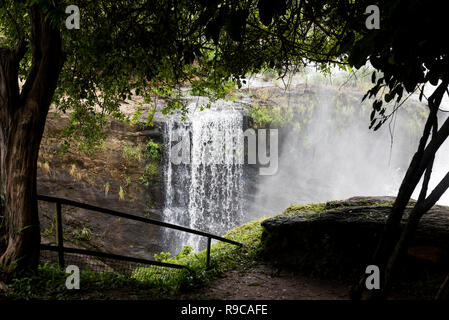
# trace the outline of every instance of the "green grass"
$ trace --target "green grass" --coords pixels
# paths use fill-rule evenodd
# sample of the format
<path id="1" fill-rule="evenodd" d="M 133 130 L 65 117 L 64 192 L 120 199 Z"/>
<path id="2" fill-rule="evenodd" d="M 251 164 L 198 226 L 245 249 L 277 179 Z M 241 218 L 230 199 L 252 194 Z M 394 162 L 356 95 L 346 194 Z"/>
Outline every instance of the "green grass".
<path id="1" fill-rule="evenodd" d="M 206 251 L 195 252 L 189 247 L 185 247 L 181 253 L 175 256 L 163 252 L 155 256 L 155 260 L 169 263 L 185 265 L 188 269 L 175 269 L 153 266 L 138 268 L 133 271 L 131 276 L 117 273 L 95 273 L 88 270 L 81 270 L 81 290 L 66 290 L 65 285 L 66 273 L 57 267 L 45 265 L 39 267 L 38 272 L 13 281 L 10 285 L 11 289 L 7 296 L 8 298 L 23 299 L 51 299 L 106 298 L 103 292 L 112 290 L 119 291 L 128 291 L 137 292 L 141 296 L 149 299 L 166 298 L 174 298 L 193 289 L 206 285 L 211 281 L 230 269 L 246 270 L 258 264 L 260 260 L 260 255 L 262 248 L 262 230 L 261 222 L 269 217 L 264 218 L 246 223 L 231 230 L 225 237 L 243 244 L 241 247 L 219 241 L 211 246 L 211 264 L 209 269 L 206 268 Z M 328 208 L 325 203 L 301 205 L 291 205 L 280 215 L 290 215 L 303 214 L 309 212 L 320 212 Z"/>
<path id="2" fill-rule="evenodd" d="M 72 231 L 72 235 L 75 239 L 83 241 L 88 241 L 92 240 L 92 231 L 89 226 L 78 229 L 76 229 Z"/>
<path id="3" fill-rule="evenodd" d="M 230 269 L 246 269 L 256 264 L 258 260 L 258 254 L 261 248 L 261 242 L 262 228 L 260 224 L 264 219 L 260 219 L 245 224 L 230 231 L 225 237 L 232 240 L 242 243 L 242 247 L 222 242 L 218 242 L 211 247 L 211 264 L 209 269 L 206 269 L 206 252 L 202 251 L 197 253 L 193 252 L 190 247 L 185 247 L 183 251 L 178 255 L 172 258 L 168 253 L 163 253 L 155 258 L 157 260 L 170 263 L 186 265 L 189 268 L 180 270 L 153 266 L 136 269 L 133 273 L 132 278 L 145 283 L 150 283 L 155 287 L 157 287 L 169 295 L 175 295 L 206 284 L 211 280 Z"/>
<path id="4" fill-rule="evenodd" d="M 139 162 L 142 160 L 142 151 L 139 146 L 125 145 L 123 149 L 122 156 L 124 160 L 128 163 Z"/>
<path id="5" fill-rule="evenodd" d="M 122 293 L 130 292 L 139 298 L 150 299 L 173 299 L 187 291 L 204 285 L 229 269 L 246 269 L 258 263 L 258 254 L 261 248 L 261 242 L 262 228 L 260 223 L 265 219 L 261 219 L 244 224 L 230 231 L 225 237 L 242 243 L 244 247 L 240 247 L 222 242 L 215 243 L 211 248 L 211 261 L 210 268 L 206 270 L 206 251 L 194 253 L 190 247 L 185 247 L 181 253 L 173 257 L 168 252 L 155 255 L 155 260 L 185 265 L 189 268 L 180 270 L 154 266 L 135 269 L 131 276 L 113 272 L 96 273 L 86 269 L 80 271 L 80 290 L 68 290 L 65 286 L 65 282 L 68 275 L 59 267 L 52 265 L 40 265 L 36 273 L 30 273 L 14 279 L 8 285 L 10 290 L 6 293 L 0 293 L 0 298 L 15 299 L 103 299 L 111 298 L 118 299 L 128 297 Z"/>
<path id="6" fill-rule="evenodd" d="M 78 299 L 103 299 L 108 297 L 105 293 L 109 292 L 109 298 L 115 299 L 118 297 L 123 296 L 123 292 L 130 291 L 136 295 L 151 299 L 159 296 L 158 290 L 147 283 L 138 281 L 123 274 L 108 272 L 96 273 L 84 268 L 80 273 L 80 290 L 68 290 L 65 285 L 66 278 L 70 274 L 66 274 L 64 270 L 57 266 L 44 264 L 39 266 L 37 272 L 24 275 L 13 279 L 8 284 L 9 290 L 5 293 L 0 293 L 0 299 L 40 300 L 55 299 L 61 300 Z"/>
<path id="7" fill-rule="evenodd" d="M 65 281 L 68 274 L 56 266 L 46 265 L 39 266 L 38 272 L 14 279 L 8 284 L 10 289 L 3 297 L 9 299 L 127 299 L 131 296 L 138 299 L 175 299 L 190 293 L 195 289 L 206 285 L 229 270 L 247 270 L 260 262 L 263 247 L 261 222 L 268 217 L 264 218 L 246 223 L 231 230 L 225 237 L 244 244 L 240 247 L 222 242 L 216 242 L 211 248 L 211 263 L 210 268 L 206 269 L 206 251 L 194 252 L 191 247 L 185 247 L 181 253 L 175 256 L 163 252 L 155 256 L 155 260 L 169 263 L 185 265 L 187 269 L 173 269 L 155 266 L 138 268 L 133 271 L 131 276 L 113 272 L 95 273 L 89 270 L 81 270 L 80 290 L 68 290 L 65 286 Z M 301 205 L 291 205 L 281 215 L 294 215 L 312 212 L 318 212 L 338 206 L 338 202 L 330 202 Z M 325 248 L 327 238 L 323 237 L 323 243 L 317 243 L 318 248 Z M 379 203 L 379 205 L 392 205 L 389 203 Z M 313 270 L 318 267 L 314 263 Z M 255 283 L 251 285 L 257 286 L 259 284 Z"/>
<path id="8" fill-rule="evenodd" d="M 136 269 L 133 273 L 132 277 L 137 280 L 142 282 L 151 283 L 154 287 L 158 287 L 166 293 L 171 295 L 175 295 L 186 291 L 190 289 L 204 285 L 218 276 L 231 269 L 235 269 L 246 270 L 257 264 L 260 260 L 260 253 L 262 249 L 262 243 L 261 241 L 263 229 L 262 230 L 261 222 L 269 217 L 265 217 L 258 220 L 252 221 L 235 228 L 230 231 L 225 237 L 243 244 L 241 247 L 222 242 L 215 243 L 211 248 L 211 265 L 209 269 L 206 269 L 206 251 L 195 253 L 187 246 L 179 255 L 172 257 L 167 252 L 157 256 L 156 260 L 169 263 L 186 265 L 190 269 L 179 270 L 153 266 Z M 292 205 L 284 211 L 283 215 L 299 214 L 309 212 L 319 212 L 325 209 L 325 203 L 317 203 L 319 204 L 297 205 Z"/>

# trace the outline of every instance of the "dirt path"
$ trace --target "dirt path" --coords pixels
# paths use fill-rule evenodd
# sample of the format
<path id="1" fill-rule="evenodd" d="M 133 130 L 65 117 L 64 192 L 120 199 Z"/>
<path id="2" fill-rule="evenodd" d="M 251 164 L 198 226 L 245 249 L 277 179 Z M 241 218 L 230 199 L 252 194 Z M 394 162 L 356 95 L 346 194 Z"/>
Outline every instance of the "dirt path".
<path id="1" fill-rule="evenodd" d="M 214 280 L 211 285 L 192 294 L 189 298 L 200 299 L 209 299 L 232 300 L 234 299 L 253 300 L 338 300 L 349 299 L 348 294 L 348 286 L 340 283 L 327 280 L 321 280 L 293 274 L 284 270 L 277 274 L 275 270 L 263 264 L 245 272 L 235 271 L 230 271 L 226 273 L 224 278 Z"/>

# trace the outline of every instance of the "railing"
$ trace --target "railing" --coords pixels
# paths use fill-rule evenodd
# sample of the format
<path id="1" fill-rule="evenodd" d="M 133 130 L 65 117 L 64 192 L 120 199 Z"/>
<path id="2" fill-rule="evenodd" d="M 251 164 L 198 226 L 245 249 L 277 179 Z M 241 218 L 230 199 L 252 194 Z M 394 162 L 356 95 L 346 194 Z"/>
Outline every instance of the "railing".
<path id="1" fill-rule="evenodd" d="M 174 264 L 151 260 L 132 257 L 76 248 L 70 248 L 64 247 L 63 241 L 62 209 L 62 205 L 66 205 L 114 216 L 168 228 L 202 236 L 207 238 L 206 261 L 206 268 L 210 268 L 210 258 L 211 240 L 213 239 L 242 247 L 242 244 L 238 242 L 215 235 L 201 231 L 144 217 L 129 214 L 113 210 L 82 203 L 66 199 L 47 196 L 42 195 L 38 195 L 38 200 L 56 204 L 56 246 L 45 245 L 41 245 L 41 249 L 51 251 L 58 252 L 58 259 L 59 265 L 63 268 L 65 267 L 64 256 L 64 252 L 112 259 L 130 262 L 181 269 L 187 267 L 183 265 Z"/>

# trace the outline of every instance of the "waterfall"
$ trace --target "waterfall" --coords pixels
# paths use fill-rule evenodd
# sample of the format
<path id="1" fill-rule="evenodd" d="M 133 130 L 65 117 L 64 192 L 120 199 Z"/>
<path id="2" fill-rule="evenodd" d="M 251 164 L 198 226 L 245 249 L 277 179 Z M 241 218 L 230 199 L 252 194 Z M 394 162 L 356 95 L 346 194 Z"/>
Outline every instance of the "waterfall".
<path id="1" fill-rule="evenodd" d="M 242 221 L 243 212 L 242 197 L 244 185 L 243 172 L 243 116 L 240 111 L 229 109 L 219 110 L 213 108 L 189 113 L 189 121 L 182 121 L 179 115 L 172 116 L 166 123 L 165 138 L 165 189 L 166 193 L 164 215 L 165 221 L 216 234 L 222 235 Z M 168 231 L 165 235 L 165 241 L 172 251 L 178 251 L 185 245 L 190 245 L 196 250 L 202 249 L 204 242 L 197 236 L 177 231 Z"/>

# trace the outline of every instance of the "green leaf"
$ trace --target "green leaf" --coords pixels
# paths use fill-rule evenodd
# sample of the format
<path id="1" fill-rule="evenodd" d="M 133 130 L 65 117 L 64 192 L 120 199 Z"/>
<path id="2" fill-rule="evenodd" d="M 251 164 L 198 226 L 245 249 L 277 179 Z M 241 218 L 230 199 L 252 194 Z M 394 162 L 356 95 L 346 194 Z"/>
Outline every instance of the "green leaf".
<path id="1" fill-rule="evenodd" d="M 382 100 L 376 100 L 373 102 L 373 106 L 374 110 L 379 111 L 380 111 L 381 108 L 383 103 Z"/>

